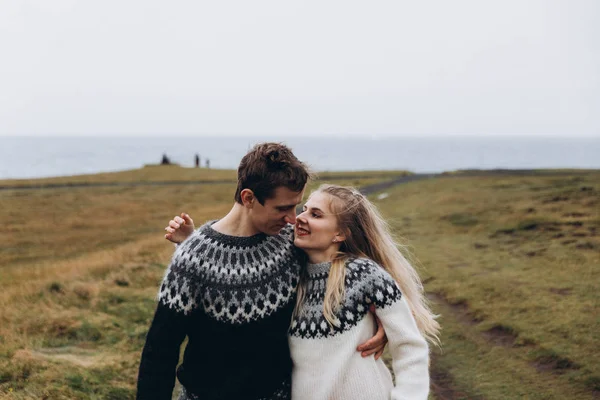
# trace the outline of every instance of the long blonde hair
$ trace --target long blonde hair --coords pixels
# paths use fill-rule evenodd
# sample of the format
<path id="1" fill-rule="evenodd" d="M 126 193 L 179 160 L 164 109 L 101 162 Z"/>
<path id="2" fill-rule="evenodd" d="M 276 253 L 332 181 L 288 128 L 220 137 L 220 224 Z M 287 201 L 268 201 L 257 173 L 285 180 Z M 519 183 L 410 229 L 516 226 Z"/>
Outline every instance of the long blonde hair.
<path id="1" fill-rule="evenodd" d="M 331 325 L 338 325 L 334 314 L 343 301 L 345 294 L 345 262 L 351 256 L 368 258 L 374 261 L 389 273 L 397 283 L 411 310 L 421 334 L 431 343 L 440 344 L 438 335 L 440 327 L 425 298 L 423 285 L 416 270 L 402 253 L 398 247 L 406 248 L 396 243 L 387 224 L 375 206 L 355 188 L 324 184 L 316 191 L 331 196 L 331 208 L 337 218 L 339 228 L 346 237 L 332 263 L 327 281 L 324 302 L 324 316 Z M 306 272 L 301 273 L 295 313 L 299 313 L 305 296 Z"/>

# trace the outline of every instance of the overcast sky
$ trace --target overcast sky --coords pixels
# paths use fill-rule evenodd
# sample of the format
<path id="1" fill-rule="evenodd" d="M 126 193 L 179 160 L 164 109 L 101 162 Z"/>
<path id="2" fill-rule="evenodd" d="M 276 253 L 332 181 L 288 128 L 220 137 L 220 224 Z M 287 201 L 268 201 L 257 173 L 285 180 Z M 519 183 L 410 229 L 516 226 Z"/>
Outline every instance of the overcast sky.
<path id="1" fill-rule="evenodd" d="M 102 134 L 255 135 L 349 134 L 364 135 L 493 135 L 507 134 L 600 136 L 600 0 L 524 0 L 296 1 L 162 1 L 0 0 L 0 135 L 98 135 Z"/>

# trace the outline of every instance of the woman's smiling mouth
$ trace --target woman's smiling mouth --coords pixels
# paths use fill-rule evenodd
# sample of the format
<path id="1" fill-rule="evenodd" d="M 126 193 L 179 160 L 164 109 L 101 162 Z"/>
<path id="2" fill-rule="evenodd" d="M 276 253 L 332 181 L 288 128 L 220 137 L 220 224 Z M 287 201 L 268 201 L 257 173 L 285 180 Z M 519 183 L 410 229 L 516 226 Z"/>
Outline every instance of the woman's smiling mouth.
<path id="1" fill-rule="evenodd" d="M 310 234 L 310 232 L 304 228 L 296 227 L 296 232 L 297 236 L 304 236 Z"/>

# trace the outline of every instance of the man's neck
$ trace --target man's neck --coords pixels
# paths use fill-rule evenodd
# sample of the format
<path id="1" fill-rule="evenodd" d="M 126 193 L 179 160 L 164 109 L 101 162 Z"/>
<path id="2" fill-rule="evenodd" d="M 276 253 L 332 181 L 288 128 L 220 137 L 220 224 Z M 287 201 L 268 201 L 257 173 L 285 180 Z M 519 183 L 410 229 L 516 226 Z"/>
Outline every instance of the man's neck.
<path id="1" fill-rule="evenodd" d="M 211 226 L 213 229 L 220 233 L 231 236 L 244 237 L 248 237 L 260 233 L 252 224 L 245 208 L 238 203 L 235 203 L 229 213 L 224 217 Z"/>

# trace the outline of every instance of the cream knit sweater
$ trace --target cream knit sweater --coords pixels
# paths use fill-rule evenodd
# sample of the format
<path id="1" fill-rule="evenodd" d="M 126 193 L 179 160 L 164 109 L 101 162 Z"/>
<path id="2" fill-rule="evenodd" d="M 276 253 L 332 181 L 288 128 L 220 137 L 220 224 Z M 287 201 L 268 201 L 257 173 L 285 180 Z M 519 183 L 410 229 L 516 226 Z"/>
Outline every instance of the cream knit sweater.
<path id="1" fill-rule="evenodd" d="M 346 274 L 345 301 L 335 314 L 339 322 L 332 328 L 323 317 L 323 301 L 328 274 L 331 263 L 311 264 L 307 266 L 308 278 L 306 286 L 306 297 L 300 314 L 294 317 L 290 328 L 289 341 L 293 361 L 292 398 L 296 400 L 408 399 L 413 400 L 427 399 L 429 389 L 428 346 L 418 329 L 411 312 L 396 283 L 388 273 L 369 259 L 351 259 L 346 262 Z M 370 304 L 375 304 L 377 316 L 383 324 L 389 341 L 389 349 L 393 359 L 393 367 L 396 378 L 395 385 L 390 373 L 380 358 L 377 362 L 373 356 L 362 358 L 356 347 L 373 336 L 375 329 L 374 317 L 368 311 Z"/>

